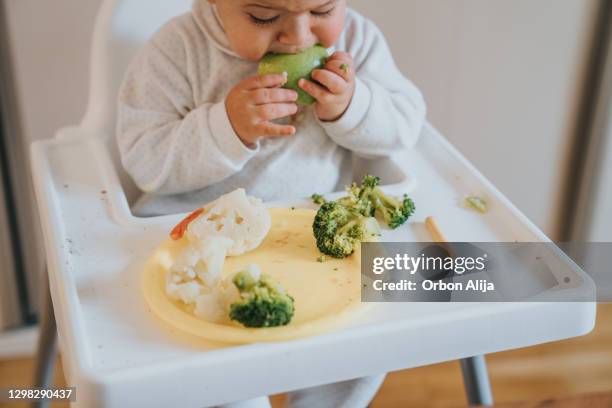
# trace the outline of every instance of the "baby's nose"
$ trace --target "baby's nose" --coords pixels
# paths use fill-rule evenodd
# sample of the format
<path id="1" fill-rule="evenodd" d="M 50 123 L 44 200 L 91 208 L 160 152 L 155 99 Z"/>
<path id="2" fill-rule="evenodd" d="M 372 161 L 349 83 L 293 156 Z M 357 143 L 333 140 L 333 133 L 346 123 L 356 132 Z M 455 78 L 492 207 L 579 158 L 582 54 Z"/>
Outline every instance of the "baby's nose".
<path id="1" fill-rule="evenodd" d="M 300 48 L 311 46 L 313 41 L 313 34 L 311 30 L 309 16 L 301 16 L 289 21 L 280 34 L 278 41 L 283 44 Z"/>

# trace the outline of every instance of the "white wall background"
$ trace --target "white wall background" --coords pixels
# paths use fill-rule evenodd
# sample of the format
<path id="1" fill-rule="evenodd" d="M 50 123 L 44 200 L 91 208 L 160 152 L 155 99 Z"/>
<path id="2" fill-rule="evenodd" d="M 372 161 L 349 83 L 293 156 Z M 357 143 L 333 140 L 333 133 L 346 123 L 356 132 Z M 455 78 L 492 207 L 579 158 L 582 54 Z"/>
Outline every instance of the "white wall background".
<path id="1" fill-rule="evenodd" d="M 29 0 L 4 0 L 12 45 L 12 51 L 25 135 L 31 139 L 49 138 L 61 126 L 77 123 L 84 112 L 86 104 L 89 57 L 89 46 L 93 25 L 100 0 L 55 0 L 51 1 Z"/>
<path id="2" fill-rule="evenodd" d="M 374 2 L 370 0 L 349 0 L 350 4 L 375 20 L 385 33 L 401 69 L 422 88 L 429 105 L 429 119 L 538 225 L 555 239 L 559 227 L 557 221 L 564 184 L 569 172 L 568 161 L 582 84 L 598 0 L 387 0 Z M 78 122 L 86 104 L 89 40 L 99 0 L 6 0 L 25 134 L 31 139 L 50 137 L 59 126 Z"/>
<path id="3" fill-rule="evenodd" d="M 499 188 L 530 218 L 555 239 L 560 227 L 558 221 L 564 182 L 569 176 L 568 160 L 575 130 L 578 105 L 598 2 L 593 0 L 387 0 L 375 3 L 367 0 L 350 0 L 354 7 L 364 11 L 379 24 L 386 34 L 400 66 L 423 90 L 429 105 L 429 119 Z"/>

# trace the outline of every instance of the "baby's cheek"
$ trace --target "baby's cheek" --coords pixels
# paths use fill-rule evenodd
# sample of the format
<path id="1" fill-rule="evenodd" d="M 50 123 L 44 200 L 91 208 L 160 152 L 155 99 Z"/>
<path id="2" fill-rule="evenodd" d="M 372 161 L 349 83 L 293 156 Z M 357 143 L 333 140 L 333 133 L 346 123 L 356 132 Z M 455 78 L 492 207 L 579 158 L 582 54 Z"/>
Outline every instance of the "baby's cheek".
<path id="1" fill-rule="evenodd" d="M 243 58 L 252 61 L 259 61 L 264 55 L 267 52 L 268 48 L 267 44 L 259 42 L 249 41 L 241 41 L 236 43 L 233 48 L 235 52 Z"/>
<path id="2" fill-rule="evenodd" d="M 238 49 L 237 52 L 241 57 L 247 60 L 254 61 L 259 61 L 265 54 L 267 50 L 267 47 L 263 47 L 254 45 L 249 46 L 248 44 L 241 43 L 239 51 Z"/>
<path id="3" fill-rule="evenodd" d="M 237 54 L 242 58 L 253 61 L 257 61 L 262 58 L 268 50 L 269 46 L 269 41 L 263 36 L 252 33 L 248 33 L 248 34 L 234 39 L 232 42 L 232 47 Z"/>
<path id="4" fill-rule="evenodd" d="M 320 43 L 325 47 L 328 48 L 334 45 L 338 40 L 341 34 L 344 27 L 344 12 L 341 15 L 326 23 L 320 27 L 317 33 L 316 33 Z"/>

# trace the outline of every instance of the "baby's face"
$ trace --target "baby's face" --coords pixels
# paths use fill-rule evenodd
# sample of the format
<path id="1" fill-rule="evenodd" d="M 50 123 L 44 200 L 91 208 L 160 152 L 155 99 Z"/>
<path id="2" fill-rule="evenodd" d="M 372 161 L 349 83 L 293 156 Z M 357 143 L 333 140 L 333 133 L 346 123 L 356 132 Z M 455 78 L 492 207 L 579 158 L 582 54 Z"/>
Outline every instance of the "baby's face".
<path id="1" fill-rule="evenodd" d="M 257 61 L 263 57 L 267 52 L 286 53 L 297 53 L 316 44 L 320 44 L 327 48 L 335 44 L 343 29 L 346 5 L 346 0 L 209 0 L 215 4 L 232 48 L 241 57 L 248 60 Z"/>

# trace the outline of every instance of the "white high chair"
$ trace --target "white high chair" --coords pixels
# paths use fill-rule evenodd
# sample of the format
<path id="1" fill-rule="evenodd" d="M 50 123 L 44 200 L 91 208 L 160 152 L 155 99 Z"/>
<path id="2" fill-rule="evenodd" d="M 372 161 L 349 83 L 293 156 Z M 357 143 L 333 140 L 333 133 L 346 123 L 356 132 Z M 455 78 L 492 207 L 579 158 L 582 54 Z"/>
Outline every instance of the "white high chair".
<path id="1" fill-rule="evenodd" d="M 384 305 L 357 326 L 340 332 L 292 342 L 250 345 L 203 352 L 187 347 L 180 336 L 167 338 L 140 308 L 141 299 L 132 299 L 138 288 L 138 266 L 133 262 L 156 245 L 180 216 L 157 217 L 147 220 L 133 218 L 128 207 L 139 193 L 119 163 L 114 139 L 116 96 L 124 72 L 135 51 L 168 19 L 189 10 L 192 0 L 104 0 L 98 14 L 92 44 L 89 101 L 86 113 L 80 125 L 60 130 L 54 140 L 37 142 L 33 146 L 33 174 L 47 251 L 50 289 L 41 316 L 41 330 L 36 385 L 48 386 L 54 354 L 56 329 L 54 307 L 68 384 L 77 386 L 77 406 L 164 406 L 178 399 L 181 407 L 223 403 L 366 375 L 461 358 L 464 379 L 470 405 L 492 405 L 492 397 L 482 354 L 580 335 L 592 330 L 595 314 L 594 304 L 566 305 L 539 304 L 466 306 L 432 304 Z M 402 157 L 425 188 L 415 192 L 419 204 L 442 216 L 447 231 L 471 231 L 463 240 L 488 241 L 521 238 L 526 241 L 548 239 L 432 128 L 427 124 L 418 150 Z M 501 221 L 474 216 L 450 205 L 459 188 L 455 177 L 459 173 L 474 186 L 489 194 L 491 205 L 497 204 L 503 216 Z M 366 170 L 382 176 L 390 189 L 413 190 L 416 178 L 401 170 L 402 162 L 357 162 L 354 171 L 356 179 Z M 392 231 L 385 236 L 390 240 L 428 240 L 422 229 L 413 231 Z M 265 369 L 266 379 L 254 379 L 243 375 L 254 368 Z M 191 391 L 201 377 L 208 389 L 202 396 Z M 358 358 L 370 344 L 371 361 Z M 559 322 L 548 330 L 542 330 L 542 322 Z M 493 339 L 483 339 L 482 331 L 499 334 Z M 310 373 L 297 375 L 293 367 L 302 367 Z M 218 378 L 219 372 L 234 376 L 233 380 Z M 229 386 L 230 381 L 243 385 L 244 390 Z M 287 202 L 308 205 L 306 201 L 292 200 Z M 417 222 L 426 214 L 414 214 Z M 503 228 L 504 222 L 512 225 L 509 231 Z M 326 365 L 335 365 L 332 373 Z"/>

